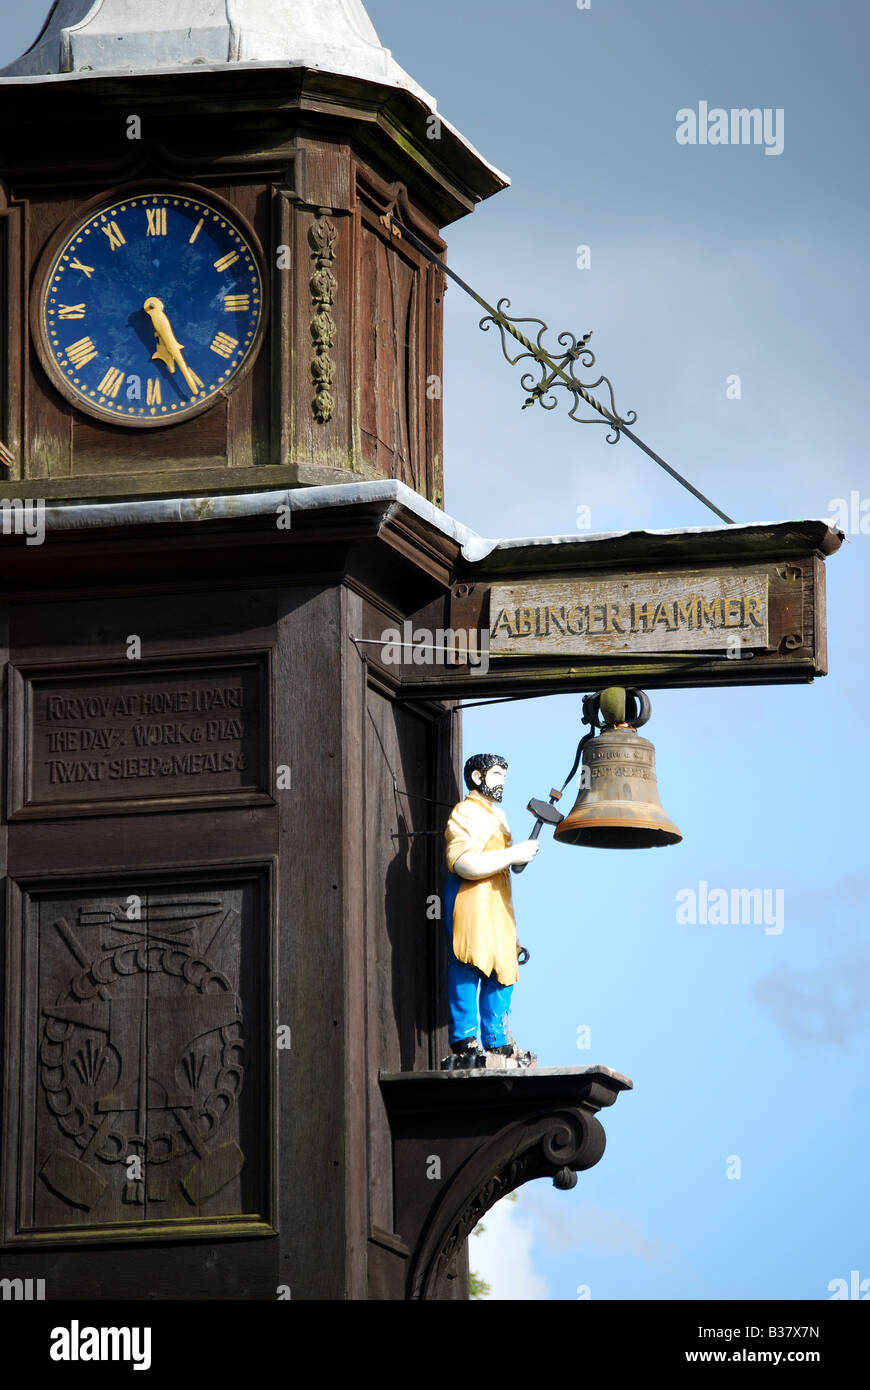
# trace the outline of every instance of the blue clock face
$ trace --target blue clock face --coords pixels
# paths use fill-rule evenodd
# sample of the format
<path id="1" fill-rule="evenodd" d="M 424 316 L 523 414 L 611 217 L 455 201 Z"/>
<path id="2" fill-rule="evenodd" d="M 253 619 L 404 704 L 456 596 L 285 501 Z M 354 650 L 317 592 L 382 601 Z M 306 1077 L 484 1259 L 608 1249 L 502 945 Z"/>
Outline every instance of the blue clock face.
<path id="1" fill-rule="evenodd" d="M 55 376 L 67 396 L 90 413 L 122 425 L 145 426 L 164 425 L 200 412 L 227 390 L 249 358 L 256 343 L 263 312 L 261 274 L 248 238 L 224 211 L 197 199 L 167 192 L 148 192 L 111 204 L 87 217 L 68 237 L 47 271 L 41 302 L 43 345 Z"/>

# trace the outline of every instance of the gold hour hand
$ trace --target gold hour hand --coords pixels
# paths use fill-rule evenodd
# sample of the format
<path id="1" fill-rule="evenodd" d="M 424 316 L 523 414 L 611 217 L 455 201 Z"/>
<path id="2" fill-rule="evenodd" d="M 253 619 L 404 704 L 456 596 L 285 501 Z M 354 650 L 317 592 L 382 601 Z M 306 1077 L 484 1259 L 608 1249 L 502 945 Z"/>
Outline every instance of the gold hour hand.
<path id="1" fill-rule="evenodd" d="M 177 365 L 194 398 L 202 388 L 203 383 L 187 365 L 183 356 L 183 347 L 176 338 L 165 310 L 162 300 L 153 296 L 146 299 L 143 308 L 150 317 L 158 343 L 157 350 L 153 353 L 152 360 L 162 361 L 173 374 Z"/>

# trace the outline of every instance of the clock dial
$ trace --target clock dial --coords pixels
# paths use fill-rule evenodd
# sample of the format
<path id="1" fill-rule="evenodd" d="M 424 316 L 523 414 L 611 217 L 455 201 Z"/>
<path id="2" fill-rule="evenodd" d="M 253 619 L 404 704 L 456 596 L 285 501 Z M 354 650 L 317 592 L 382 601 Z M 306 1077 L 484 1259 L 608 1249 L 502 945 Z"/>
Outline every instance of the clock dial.
<path id="1" fill-rule="evenodd" d="M 90 413 L 118 424 L 141 426 L 163 425 L 198 413 L 227 389 L 247 361 L 257 340 L 263 312 L 261 272 L 249 238 L 226 212 L 202 200 L 166 192 L 148 192 L 110 204 L 90 215 L 69 235 L 50 265 L 41 297 L 42 334 L 47 361 L 68 396 Z"/>

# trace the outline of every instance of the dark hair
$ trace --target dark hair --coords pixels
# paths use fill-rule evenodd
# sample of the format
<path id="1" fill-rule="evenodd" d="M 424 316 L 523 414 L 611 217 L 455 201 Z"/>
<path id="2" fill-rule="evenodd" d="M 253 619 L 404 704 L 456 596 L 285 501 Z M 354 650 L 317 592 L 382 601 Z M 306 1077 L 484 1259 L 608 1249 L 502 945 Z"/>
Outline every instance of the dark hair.
<path id="1" fill-rule="evenodd" d="M 502 756 L 490 753 L 475 754 L 466 761 L 463 774 L 466 786 L 469 790 L 475 790 L 475 784 L 471 778 L 472 771 L 479 771 L 484 779 L 486 772 L 495 766 L 500 766 L 506 770 L 508 766 L 507 760 Z"/>

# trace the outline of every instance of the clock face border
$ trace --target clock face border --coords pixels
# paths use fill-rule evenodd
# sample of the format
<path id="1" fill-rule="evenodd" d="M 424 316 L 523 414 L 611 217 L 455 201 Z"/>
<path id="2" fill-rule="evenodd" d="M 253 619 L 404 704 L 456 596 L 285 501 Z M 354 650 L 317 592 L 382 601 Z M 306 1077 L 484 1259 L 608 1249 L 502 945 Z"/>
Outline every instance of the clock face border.
<path id="1" fill-rule="evenodd" d="M 228 400 L 253 367 L 259 355 L 269 321 L 269 284 L 265 269 L 266 262 L 260 239 L 246 216 L 215 191 L 202 186 L 156 177 L 106 190 L 78 206 L 52 234 L 40 256 L 34 276 L 30 308 L 31 339 L 42 367 L 52 385 L 79 411 L 107 426 L 122 429 L 168 429 L 181 426 Z M 180 415 L 164 416 L 113 414 L 92 404 L 67 381 L 47 335 L 45 300 L 58 257 L 74 235 L 97 215 L 120 204 L 151 195 L 195 201 L 218 213 L 243 236 L 252 254 L 260 284 L 260 316 L 252 341 L 231 379 Z"/>

